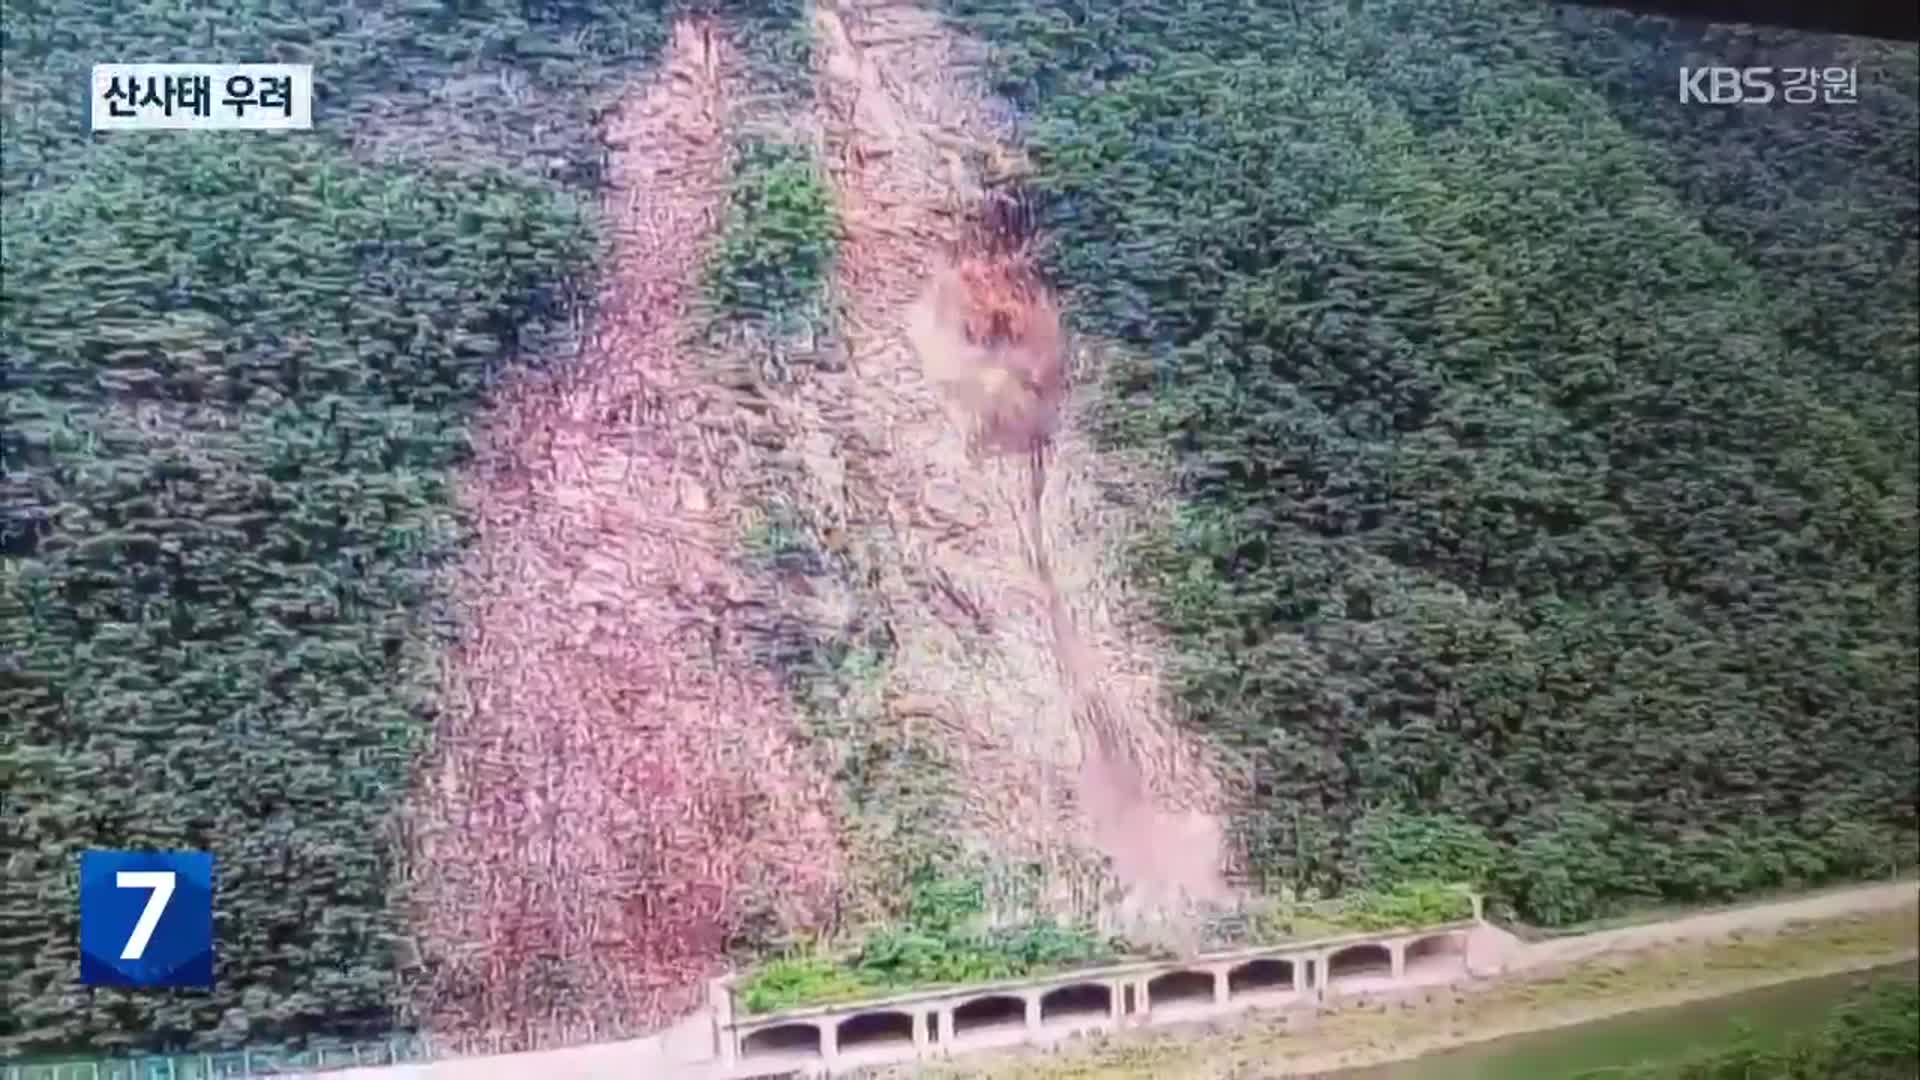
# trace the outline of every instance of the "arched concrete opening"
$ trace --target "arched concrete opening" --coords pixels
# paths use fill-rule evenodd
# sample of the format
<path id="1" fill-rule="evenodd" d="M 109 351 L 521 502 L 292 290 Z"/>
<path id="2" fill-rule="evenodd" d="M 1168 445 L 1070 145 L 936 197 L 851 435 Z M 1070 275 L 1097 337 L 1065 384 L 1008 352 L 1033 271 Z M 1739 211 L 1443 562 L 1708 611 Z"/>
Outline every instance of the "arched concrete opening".
<path id="1" fill-rule="evenodd" d="M 1041 999 L 1041 1023 L 1065 1022 L 1109 1015 L 1111 1007 L 1111 992 L 1108 987 L 1096 984 L 1076 984 L 1052 990 Z M 1150 988 L 1148 998 L 1148 1006 L 1151 1011 L 1154 999 Z"/>
<path id="2" fill-rule="evenodd" d="M 1465 972 L 1467 939 L 1463 933 L 1445 933 L 1418 939 L 1408 946 L 1405 953 L 1405 974 L 1410 978 L 1427 981 L 1451 978 Z"/>
<path id="3" fill-rule="evenodd" d="M 1205 1005 L 1213 1003 L 1214 981 L 1212 974 L 1196 971 L 1172 971 L 1149 980 L 1147 998 L 1149 1011 L 1170 1007 Z"/>
<path id="4" fill-rule="evenodd" d="M 956 1008 L 953 1014 L 953 1032 L 956 1040 L 981 1032 L 1000 1030 L 1017 1030 L 1025 1027 L 1026 1006 L 1022 999 L 1010 996 L 998 995 L 972 1000 Z"/>
<path id="5" fill-rule="evenodd" d="M 937 1043 L 940 1037 L 939 1030 L 939 1012 L 927 1012 L 924 1018 L 929 1042 Z"/>
<path id="6" fill-rule="evenodd" d="M 1132 1015 L 1137 1011 L 1136 994 L 1136 989 L 1134 984 L 1130 982 L 1123 987 L 1123 1014 Z"/>
<path id="7" fill-rule="evenodd" d="M 1251 994 L 1293 993 L 1294 967 L 1291 961 L 1279 959 L 1263 958 L 1249 961 L 1229 971 L 1229 997 L 1234 998 Z"/>
<path id="8" fill-rule="evenodd" d="M 838 1026 L 837 1041 L 839 1050 L 844 1053 L 870 1049 L 909 1047 L 913 1045 L 913 1018 L 904 1012 L 887 1011 L 857 1014 L 842 1021 Z"/>
<path id="9" fill-rule="evenodd" d="M 742 1041 L 742 1058 L 768 1058 L 819 1057 L 823 1051 L 820 1028 L 812 1024 L 782 1024 L 750 1032 Z"/>
<path id="10" fill-rule="evenodd" d="M 1327 961 L 1328 986 L 1332 989 L 1359 989 L 1391 983 L 1392 975 L 1392 959 L 1390 950 L 1385 944 L 1363 943 L 1346 947 L 1332 954 Z"/>

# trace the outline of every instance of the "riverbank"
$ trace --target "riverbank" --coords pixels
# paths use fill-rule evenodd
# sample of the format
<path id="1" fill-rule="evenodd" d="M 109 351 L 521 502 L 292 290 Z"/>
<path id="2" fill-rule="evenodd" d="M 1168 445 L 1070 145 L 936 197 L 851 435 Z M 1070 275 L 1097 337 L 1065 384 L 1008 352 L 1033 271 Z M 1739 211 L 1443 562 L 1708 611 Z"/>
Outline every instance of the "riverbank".
<path id="1" fill-rule="evenodd" d="M 1794 981 L 1908 962 L 1920 955 L 1920 887 L 1908 881 L 1691 916 L 1531 944 L 1509 942 L 1504 974 L 1391 1002 L 1360 1002 L 1326 1008 L 1305 1022 L 1255 1014 L 1236 1021 L 1121 1035 L 1040 1052 L 992 1054 L 922 1070 L 915 1075 L 995 1079 L 1016 1077 L 1087 1080 L 1293 1076 L 1386 1064 L 1474 1043 L 1594 1021 L 1641 1010 L 1669 1007 Z"/>
<path id="2" fill-rule="evenodd" d="M 1789 983 L 1462 1046 L 1404 1061 L 1321 1074 L 1312 1080 L 1705 1080 L 1723 1077 L 1759 1080 L 1915 1080 L 1914 1062 L 1920 1062 L 1920 961 L 1824 977 L 1795 979 Z"/>

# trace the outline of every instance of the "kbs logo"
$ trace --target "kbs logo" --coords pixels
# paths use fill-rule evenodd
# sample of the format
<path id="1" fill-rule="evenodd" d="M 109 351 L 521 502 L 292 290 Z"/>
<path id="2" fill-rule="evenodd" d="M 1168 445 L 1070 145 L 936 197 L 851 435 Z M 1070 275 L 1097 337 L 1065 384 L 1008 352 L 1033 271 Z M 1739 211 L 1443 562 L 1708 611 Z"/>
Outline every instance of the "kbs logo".
<path id="1" fill-rule="evenodd" d="M 90 851 L 82 853 L 80 871 L 80 920 L 81 976 L 83 984 L 128 987 L 211 987 L 213 980 L 213 857 L 207 852 Z"/>
<path id="2" fill-rule="evenodd" d="M 1790 104 L 1810 104 L 1820 100 L 1833 105 L 1857 103 L 1857 78 L 1855 68 L 1827 68 L 1715 67 L 1693 68 L 1681 67 L 1679 71 L 1679 99 L 1684 104 L 1740 105 L 1747 104 L 1767 104 L 1779 99 Z"/>
<path id="3" fill-rule="evenodd" d="M 1772 68 L 1735 68 L 1731 67 L 1689 68 L 1681 67 L 1680 72 L 1680 100 L 1684 103 L 1734 104 L 1750 103 L 1763 104 L 1774 100 L 1776 92 L 1770 79 Z"/>

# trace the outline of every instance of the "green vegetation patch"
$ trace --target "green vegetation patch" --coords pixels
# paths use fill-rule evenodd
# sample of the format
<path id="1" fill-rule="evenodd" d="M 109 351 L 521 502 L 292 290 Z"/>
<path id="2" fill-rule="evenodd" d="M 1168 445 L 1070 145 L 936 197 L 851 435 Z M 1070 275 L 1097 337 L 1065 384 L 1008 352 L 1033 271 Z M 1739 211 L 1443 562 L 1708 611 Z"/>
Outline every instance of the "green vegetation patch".
<path id="1" fill-rule="evenodd" d="M 1333 897 L 1295 896 L 1283 892 L 1281 896 L 1255 898 L 1236 911 L 1208 917 L 1202 928 L 1202 945 L 1210 950 L 1269 945 L 1404 928 L 1416 929 L 1469 920 L 1473 917 L 1473 894 L 1466 886 L 1436 880 L 1407 880 L 1379 889 L 1355 887 Z"/>
<path id="2" fill-rule="evenodd" d="M 738 318 L 765 320 L 777 326 L 791 324 L 819 303 L 834 253 L 836 233 L 832 199 L 824 176 L 807 148 L 790 144 L 750 141 L 739 149 L 725 224 L 707 275 L 707 292 L 722 312 Z"/>
<path id="3" fill-rule="evenodd" d="M 1474 913 L 1471 895 L 1459 887 L 1432 881 L 1404 881 L 1389 889 L 1378 891 L 1356 889 L 1343 894 L 1332 918 L 1341 925 L 1365 931 L 1423 927 L 1471 919 Z"/>
<path id="4" fill-rule="evenodd" d="M 1577 1080 L 1910 1080 L 1920 1059 L 1920 985 L 1910 981 L 1884 981 L 1835 1008 L 1819 1031 L 1792 1037 L 1784 1047 L 1759 1046 L 1752 1035 L 1741 1045 L 1671 1064 L 1656 1064 L 1584 1073 Z"/>
<path id="5" fill-rule="evenodd" d="M 995 45 L 997 84 L 1024 110 L 1052 272 L 1084 328 L 1127 344 L 1107 386 L 1099 433 L 1112 443 L 1172 449 L 1181 506 L 1132 556 L 1179 649 L 1170 681 L 1188 719 L 1253 785 L 1236 827 L 1264 891 L 1379 887 L 1407 875 L 1468 875 L 1529 921 L 1559 925 L 1649 902 L 1699 903 L 1790 885 L 1883 874 L 1911 863 L 1920 831 L 1920 746 L 1912 722 L 1920 679 L 1920 537 L 1912 311 L 1917 79 L 1896 48 L 1812 39 L 1886 87 L 1831 129 L 1807 111 L 1727 124 L 1673 110 L 1670 61 L 1687 52 L 1688 31 L 1619 19 L 1604 62 L 1579 57 L 1590 35 L 1533 6 L 1497 0 L 1168 7 L 1138 0 L 1100 6 L 948 0 L 953 19 Z M 1813 306 L 1867 278 L 1905 294 L 1863 324 L 1812 315 Z M 1826 145 L 1859 159 L 1860 168 L 1831 166 Z M 1459 868 L 1423 868 L 1429 844 Z M 1766 159 L 1727 166 L 1721 148 Z"/>
<path id="6" fill-rule="evenodd" d="M 1172 953 L 1044 918 L 982 929 L 986 895 L 981 878 L 938 878 L 924 871 L 913 886 L 904 920 L 869 933 L 857 946 L 846 949 L 819 946 L 797 949 L 752 969 L 737 987 L 741 1007 L 751 1013 L 861 999 L 908 991 L 1032 976 L 1133 959 L 1168 958 Z M 1212 920 L 1202 932 L 1206 948 L 1219 949 L 1331 937 L 1350 933 L 1430 926 L 1472 918 L 1472 896 L 1460 887 L 1434 882 L 1414 882 L 1384 891 L 1355 890 L 1335 899 L 1304 902 L 1268 902 L 1234 915 Z"/>
<path id="7" fill-rule="evenodd" d="M 979 880 L 939 879 L 924 874 L 914 885 L 903 922 L 870 933 L 857 948 L 841 952 L 825 949 L 802 950 L 773 960 L 748 974 L 737 986 L 741 1008 L 752 1014 L 907 991 L 1020 977 L 1110 961 L 1122 956 L 1121 943 L 1101 939 L 1088 930 L 1041 920 L 1021 925 L 981 928 L 986 896 Z"/>

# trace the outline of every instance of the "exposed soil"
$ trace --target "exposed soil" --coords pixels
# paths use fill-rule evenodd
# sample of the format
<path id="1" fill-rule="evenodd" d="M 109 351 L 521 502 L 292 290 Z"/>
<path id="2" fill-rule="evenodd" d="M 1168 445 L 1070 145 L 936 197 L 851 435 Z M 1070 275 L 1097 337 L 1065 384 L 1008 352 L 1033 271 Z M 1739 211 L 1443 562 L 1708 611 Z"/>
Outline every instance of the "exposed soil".
<path id="1" fill-rule="evenodd" d="M 835 449 L 846 467 L 820 501 L 845 503 L 850 520 L 885 531 L 901 648 L 889 690 L 894 701 L 937 724 L 956 753 L 970 807 L 960 826 L 970 843 L 1010 859 L 1041 861 L 1067 914 L 1113 916 L 1115 877 L 1126 895 L 1118 907 L 1166 912 L 1191 899 L 1221 897 L 1225 851 L 1216 817 L 1226 794 L 1194 745 L 1174 727 L 1159 686 L 1156 642 L 1118 571 L 1117 548 L 1156 503 L 1155 476 L 1139 462 L 1094 454 L 1075 419 L 1085 403 L 1067 387 L 1090 384 L 1095 351 L 1066 342 L 1052 297 L 1033 275 L 1020 237 L 992 215 L 985 182 L 994 162 L 1013 159 L 992 103 L 958 75 L 973 59 L 930 11 L 907 5 L 844 0 L 815 8 L 821 68 L 816 98 L 844 232 L 839 268 L 843 331 L 855 362 L 847 378 L 814 386 L 813 415 L 849 414 L 859 443 Z"/>
<path id="2" fill-rule="evenodd" d="M 728 172 L 726 71 L 735 62 L 709 25 L 681 22 L 659 75 L 628 97 L 611 124 L 613 194 L 607 210 L 617 229 L 612 269 L 581 356 L 502 395 L 461 495 L 479 536 L 455 583 L 464 638 L 447 663 L 433 759 L 422 779 L 409 846 L 418 933 L 431 980 L 422 1007 L 435 1033 L 456 1040 L 497 1035 L 507 1048 L 651 1029 L 696 1007 L 746 912 L 769 912 L 787 927 L 819 926 L 840 868 L 829 781 L 798 741 L 780 686 L 747 655 L 740 606 L 750 589 L 732 555 L 742 450 L 732 407 L 696 369 L 683 343 L 708 240 L 717 228 Z"/>

